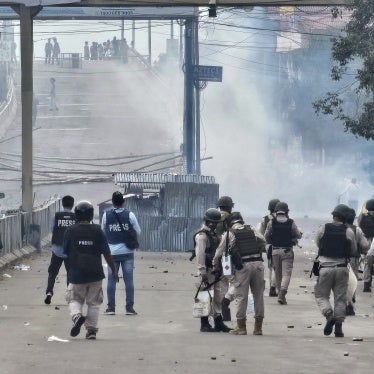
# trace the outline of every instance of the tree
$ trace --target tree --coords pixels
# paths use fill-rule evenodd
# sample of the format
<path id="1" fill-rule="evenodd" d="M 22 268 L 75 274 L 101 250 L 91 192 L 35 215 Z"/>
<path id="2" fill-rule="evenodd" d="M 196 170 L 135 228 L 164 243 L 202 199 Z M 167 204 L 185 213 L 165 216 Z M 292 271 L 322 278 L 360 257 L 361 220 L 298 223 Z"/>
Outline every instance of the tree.
<path id="1" fill-rule="evenodd" d="M 368 140 L 374 140 L 374 0 L 353 0 L 352 4 L 348 9 L 352 12 L 351 17 L 344 29 L 345 35 L 333 39 L 332 56 L 334 63 L 331 72 L 331 78 L 335 81 L 339 81 L 344 77 L 349 76 L 349 68 L 353 67 L 355 72 L 354 79 L 351 84 L 336 92 L 328 92 L 325 97 L 314 102 L 313 106 L 316 112 L 326 115 L 332 115 L 335 119 L 343 122 L 345 130 L 359 137 L 363 137 Z M 333 16 L 338 17 L 340 13 L 338 8 L 333 8 Z"/>

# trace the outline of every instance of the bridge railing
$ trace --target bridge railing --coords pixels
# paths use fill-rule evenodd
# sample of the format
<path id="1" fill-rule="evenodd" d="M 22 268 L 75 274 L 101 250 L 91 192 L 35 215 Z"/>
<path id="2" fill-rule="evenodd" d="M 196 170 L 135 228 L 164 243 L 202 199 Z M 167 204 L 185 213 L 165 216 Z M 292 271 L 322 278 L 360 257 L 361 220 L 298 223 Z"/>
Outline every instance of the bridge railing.
<path id="1" fill-rule="evenodd" d="M 9 214 L 0 219 L 0 231 L 2 244 L 3 247 L 0 251 L 0 257 L 7 255 L 26 246 L 32 246 L 39 250 L 41 249 L 41 241 L 50 234 L 51 217 L 53 217 L 54 213 L 61 210 L 61 199 L 53 199 L 34 209 L 32 213 L 17 212 L 7 213 Z"/>

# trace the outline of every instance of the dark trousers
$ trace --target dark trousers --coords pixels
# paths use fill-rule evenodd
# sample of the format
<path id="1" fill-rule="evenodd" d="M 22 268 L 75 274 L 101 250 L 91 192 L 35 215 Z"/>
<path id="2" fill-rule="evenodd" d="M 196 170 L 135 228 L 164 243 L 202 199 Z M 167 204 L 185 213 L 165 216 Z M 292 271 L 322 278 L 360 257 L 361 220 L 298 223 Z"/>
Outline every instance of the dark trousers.
<path id="1" fill-rule="evenodd" d="M 53 290 L 56 278 L 58 274 L 62 264 L 64 262 L 65 267 L 67 274 L 69 270 L 69 265 L 67 260 L 57 256 L 53 253 L 52 254 L 50 264 L 48 268 L 48 282 L 46 292 L 46 294 L 50 292 L 53 294 Z M 68 280 L 67 283 L 68 285 Z"/>

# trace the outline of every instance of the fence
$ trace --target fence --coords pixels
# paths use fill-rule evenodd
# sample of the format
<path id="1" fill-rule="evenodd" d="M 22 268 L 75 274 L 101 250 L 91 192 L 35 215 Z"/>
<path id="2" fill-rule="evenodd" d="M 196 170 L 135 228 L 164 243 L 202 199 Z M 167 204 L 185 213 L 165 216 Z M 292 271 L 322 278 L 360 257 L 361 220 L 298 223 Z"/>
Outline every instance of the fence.
<path id="1" fill-rule="evenodd" d="M 55 213 L 61 209 L 61 199 L 57 199 L 46 203 L 43 206 L 36 209 L 30 214 L 28 213 L 18 212 L 0 219 L 0 231 L 3 247 L 0 251 L 0 256 L 4 256 L 15 250 L 18 250 L 25 246 L 31 245 L 40 250 L 40 241 L 50 233 L 50 226 L 51 218 Z"/>
<path id="2" fill-rule="evenodd" d="M 65 68 L 82 68 L 82 55 L 79 53 L 61 53 L 59 57 L 60 57 L 59 66 Z"/>

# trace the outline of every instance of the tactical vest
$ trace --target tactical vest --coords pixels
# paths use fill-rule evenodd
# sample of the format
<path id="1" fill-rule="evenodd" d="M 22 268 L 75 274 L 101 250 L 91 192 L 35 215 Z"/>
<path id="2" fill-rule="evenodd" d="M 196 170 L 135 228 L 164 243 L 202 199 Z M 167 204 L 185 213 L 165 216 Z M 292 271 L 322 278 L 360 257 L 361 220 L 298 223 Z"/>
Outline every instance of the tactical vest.
<path id="1" fill-rule="evenodd" d="M 129 231 L 132 229 L 133 230 L 132 226 L 130 222 L 129 215 L 130 212 L 128 210 L 124 210 L 121 212 L 117 212 L 118 217 L 122 225 L 122 229 L 117 218 L 112 208 L 106 211 L 106 221 L 105 230 L 104 230 L 107 240 L 109 244 L 114 244 L 125 243 L 129 239 L 130 239 L 129 235 Z"/>
<path id="2" fill-rule="evenodd" d="M 286 222 L 282 223 L 283 222 L 278 222 L 276 218 L 272 220 L 272 225 L 271 244 L 275 247 L 288 248 L 293 246 L 294 244 L 292 241 L 292 230 L 293 220 L 289 218 Z"/>
<path id="3" fill-rule="evenodd" d="M 325 224 L 325 230 L 321 240 L 319 255 L 328 257 L 333 258 L 347 258 L 348 256 L 349 241 L 346 237 L 347 228 L 344 224 L 338 225 L 331 223 L 327 223 L 329 224 Z"/>
<path id="4" fill-rule="evenodd" d="M 63 243 L 63 240 L 64 234 L 67 228 L 75 224 L 75 214 L 72 212 L 57 212 L 55 215 L 54 221 L 54 225 L 52 235 L 52 244 L 59 245 L 60 247 Z"/>
<path id="5" fill-rule="evenodd" d="M 374 216 L 367 214 L 363 214 L 361 218 L 359 226 L 363 232 L 366 238 L 373 238 L 374 236 Z"/>
<path id="6" fill-rule="evenodd" d="M 194 247 L 196 247 L 196 236 L 200 233 L 204 233 L 207 235 L 209 242 L 209 247 L 206 247 L 205 252 L 205 265 L 208 269 L 213 267 L 212 261 L 214 257 L 217 248 L 220 242 L 220 241 L 216 233 L 210 230 L 204 229 L 202 229 L 195 233 L 195 234 L 193 238 L 194 242 Z"/>
<path id="7" fill-rule="evenodd" d="M 101 245 L 103 234 L 99 225 L 91 224 L 78 224 L 72 227 L 71 240 L 69 251 L 69 261 L 73 267 L 77 269 L 86 275 L 94 275 L 101 274 L 102 270 L 101 255 Z"/>
<path id="8" fill-rule="evenodd" d="M 261 251 L 262 249 L 258 242 L 254 232 L 250 226 L 246 225 L 245 224 L 244 229 L 229 229 L 234 234 L 235 238 L 235 250 L 239 253 L 241 258 L 252 255 L 257 255 L 255 254 L 261 255 Z"/>

